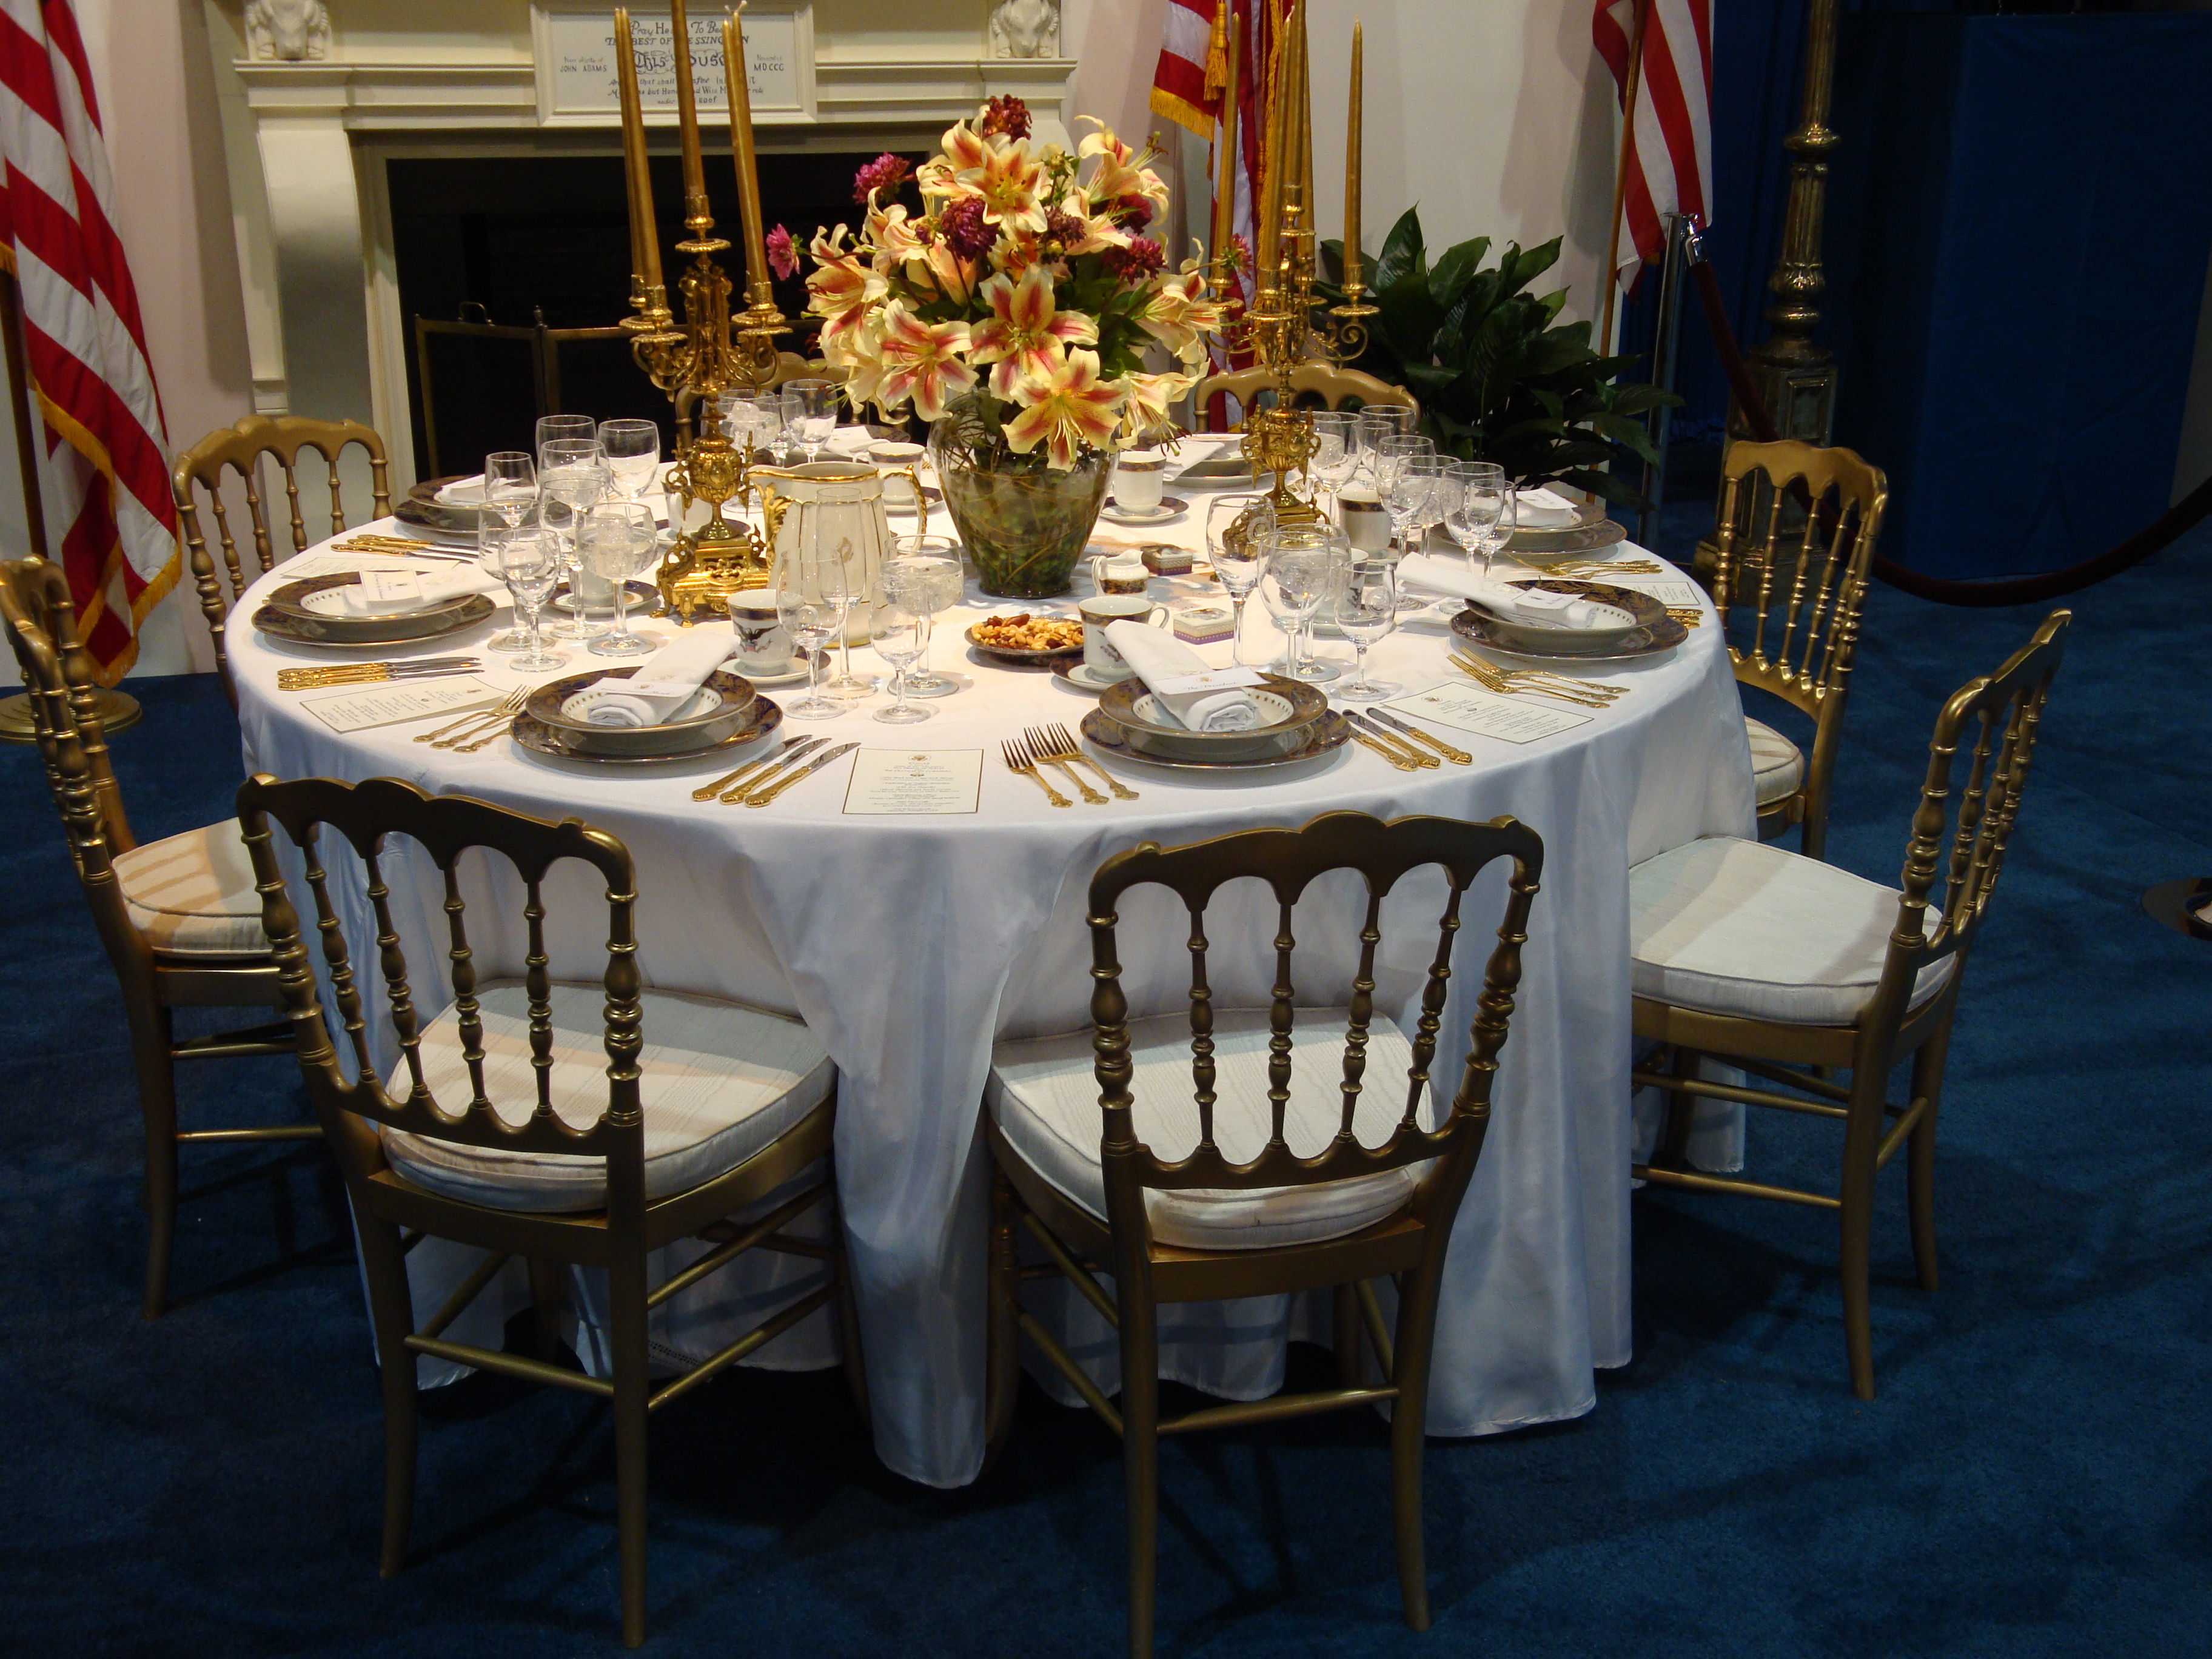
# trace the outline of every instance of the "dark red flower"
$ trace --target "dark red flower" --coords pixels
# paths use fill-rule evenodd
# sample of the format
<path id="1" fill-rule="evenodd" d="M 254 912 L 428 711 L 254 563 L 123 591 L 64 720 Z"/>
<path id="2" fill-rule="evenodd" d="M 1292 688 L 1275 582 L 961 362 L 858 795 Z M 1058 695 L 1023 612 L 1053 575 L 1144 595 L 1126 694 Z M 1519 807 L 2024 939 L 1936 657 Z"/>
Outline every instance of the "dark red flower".
<path id="1" fill-rule="evenodd" d="M 771 270 L 779 279 L 788 280 L 797 275 L 799 268 L 792 235 L 786 227 L 778 225 L 768 232 L 764 239 L 765 253 Z"/>
<path id="2" fill-rule="evenodd" d="M 1136 281 L 1159 272 L 1164 268 L 1165 251 L 1161 243 L 1148 238 L 1138 237 L 1126 247 L 1109 247 L 1102 253 L 1101 264 L 1107 272 L 1121 280 Z"/>
<path id="3" fill-rule="evenodd" d="M 888 198 L 913 173 L 910 166 L 902 156 L 886 151 L 860 167 L 855 174 L 853 198 L 857 204 L 866 204 L 872 191 L 880 191 Z"/>
<path id="4" fill-rule="evenodd" d="M 939 216 L 939 231 L 947 248 L 958 258 L 973 260 L 986 257 L 998 239 L 997 228 L 985 221 L 983 203 L 978 198 L 964 198 L 948 205 Z"/>
<path id="5" fill-rule="evenodd" d="M 1046 240 L 1059 243 L 1064 251 L 1079 245 L 1085 238 L 1087 228 L 1084 219 L 1060 210 L 1048 210 L 1046 215 Z"/>
<path id="6" fill-rule="evenodd" d="M 1112 212 L 1113 222 L 1121 228 L 1133 232 L 1143 230 L 1150 222 L 1154 214 L 1153 204 L 1149 198 L 1139 194 L 1128 194 L 1119 198 Z"/>
<path id="7" fill-rule="evenodd" d="M 983 136 L 1002 135 L 1015 140 L 1026 139 L 1031 131 L 1031 114 L 1025 102 L 1017 95 L 992 96 L 988 100 L 975 131 Z"/>

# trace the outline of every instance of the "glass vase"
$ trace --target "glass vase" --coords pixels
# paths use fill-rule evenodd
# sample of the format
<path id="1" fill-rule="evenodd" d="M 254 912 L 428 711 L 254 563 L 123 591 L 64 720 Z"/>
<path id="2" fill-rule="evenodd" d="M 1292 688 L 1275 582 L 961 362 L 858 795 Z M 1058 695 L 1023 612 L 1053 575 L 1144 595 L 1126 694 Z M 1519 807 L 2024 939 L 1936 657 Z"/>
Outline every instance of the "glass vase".
<path id="1" fill-rule="evenodd" d="M 1066 593 L 1103 501 L 1114 471 L 1110 453 L 1087 448 L 1079 451 L 1073 467 L 1062 471 L 1049 467 L 1042 447 L 1028 454 L 1012 453 L 969 411 L 955 407 L 932 429 L 931 455 L 945 501 L 985 593 L 1012 599 L 1042 599 Z"/>

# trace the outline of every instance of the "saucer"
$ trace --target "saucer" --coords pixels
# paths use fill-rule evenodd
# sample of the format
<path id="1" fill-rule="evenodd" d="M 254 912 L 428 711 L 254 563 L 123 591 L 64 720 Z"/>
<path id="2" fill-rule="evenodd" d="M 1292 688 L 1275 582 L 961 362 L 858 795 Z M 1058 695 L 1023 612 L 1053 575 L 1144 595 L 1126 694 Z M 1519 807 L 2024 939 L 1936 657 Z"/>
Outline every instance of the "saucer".
<path id="1" fill-rule="evenodd" d="M 1188 511 L 1188 502 L 1179 497 L 1165 495 L 1158 508 L 1144 512 L 1123 508 L 1109 501 L 1100 511 L 1100 517 L 1117 524 L 1132 526 L 1152 526 L 1170 521 Z"/>
<path id="2" fill-rule="evenodd" d="M 1095 696 L 1103 694 L 1108 688 L 1121 681 L 1098 677 L 1090 665 L 1079 659 L 1054 660 L 1049 665 L 1052 673 L 1062 683 L 1081 691 Z"/>
<path id="3" fill-rule="evenodd" d="M 794 655 L 787 670 L 769 673 L 756 673 L 748 669 L 744 671 L 744 677 L 757 686 L 781 686 L 803 683 L 807 677 L 807 668 L 798 656 Z M 829 667 L 830 659 L 828 652 L 817 653 L 819 666 L 825 670 Z"/>

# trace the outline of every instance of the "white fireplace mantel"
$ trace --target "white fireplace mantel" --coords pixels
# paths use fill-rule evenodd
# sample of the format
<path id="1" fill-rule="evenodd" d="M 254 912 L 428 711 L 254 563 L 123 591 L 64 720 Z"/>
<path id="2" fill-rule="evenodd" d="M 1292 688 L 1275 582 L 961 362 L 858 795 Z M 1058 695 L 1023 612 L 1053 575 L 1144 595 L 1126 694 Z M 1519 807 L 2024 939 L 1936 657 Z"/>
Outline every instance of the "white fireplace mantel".
<path id="1" fill-rule="evenodd" d="M 226 126 L 232 155 L 233 185 L 258 180 L 267 210 L 238 215 L 243 267 L 271 276 L 275 316 L 264 314 L 254 366 L 258 399 L 264 410 L 367 420 L 384 434 L 400 488 L 416 477 L 405 395 L 408 342 L 398 302 L 384 161 L 392 156 L 607 154 L 620 145 L 617 116 L 546 110 L 534 49 L 543 37 L 541 8 L 497 7 L 505 29 L 486 33 L 484 6 L 425 7 L 401 0 L 336 0 L 328 55 L 314 61 L 272 61 L 246 57 L 234 9 L 214 0 L 210 21 L 228 11 L 231 29 L 210 32 L 238 55 L 222 65 L 241 95 L 244 119 Z M 1031 106 L 1040 134 L 1065 143 L 1073 59 L 997 59 L 984 55 L 985 0 L 974 0 L 972 34 L 948 33 L 944 3 L 914 8 L 917 25 L 902 34 L 893 7 L 868 7 L 865 28 L 836 27 L 856 15 L 848 3 L 811 19 L 811 111 L 763 109 L 755 125 L 762 153 L 928 148 L 946 126 L 994 95 L 1018 94 Z M 676 147 L 673 114 L 652 111 L 647 118 L 655 150 Z M 702 117 L 710 153 L 728 148 L 720 111 Z M 365 32 L 386 14 L 406 27 Z"/>

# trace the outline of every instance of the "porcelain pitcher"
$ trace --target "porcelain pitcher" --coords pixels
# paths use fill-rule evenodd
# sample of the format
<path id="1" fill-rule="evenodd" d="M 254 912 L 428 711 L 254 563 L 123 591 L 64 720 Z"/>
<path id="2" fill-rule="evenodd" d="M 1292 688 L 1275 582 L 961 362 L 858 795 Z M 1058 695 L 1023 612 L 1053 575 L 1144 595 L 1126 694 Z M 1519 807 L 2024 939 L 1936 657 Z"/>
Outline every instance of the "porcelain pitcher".
<path id="1" fill-rule="evenodd" d="M 754 466 L 747 479 L 758 490 L 763 524 L 773 561 L 772 582 L 784 586 L 787 568 L 802 573 L 818 558 L 835 556 L 843 561 L 858 599 L 848 616 L 847 640 L 857 643 L 866 641 L 873 607 L 882 598 L 882 569 L 894 544 L 884 499 L 884 485 L 894 483 L 912 492 L 918 516 L 915 534 L 925 527 L 928 503 L 911 468 L 880 472 L 872 465 L 842 461 L 821 461 L 786 468 Z M 798 584 L 803 590 L 809 585 L 802 574 Z"/>

